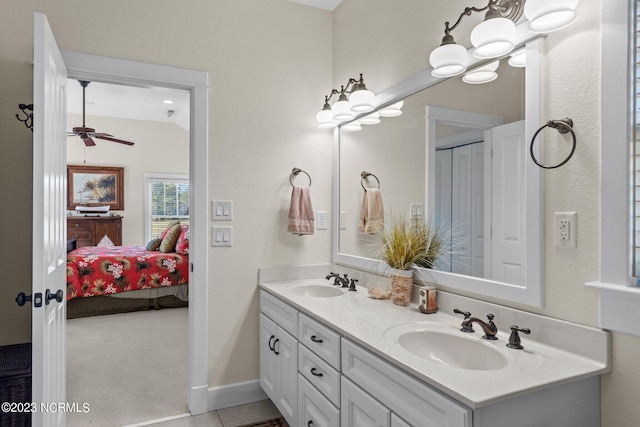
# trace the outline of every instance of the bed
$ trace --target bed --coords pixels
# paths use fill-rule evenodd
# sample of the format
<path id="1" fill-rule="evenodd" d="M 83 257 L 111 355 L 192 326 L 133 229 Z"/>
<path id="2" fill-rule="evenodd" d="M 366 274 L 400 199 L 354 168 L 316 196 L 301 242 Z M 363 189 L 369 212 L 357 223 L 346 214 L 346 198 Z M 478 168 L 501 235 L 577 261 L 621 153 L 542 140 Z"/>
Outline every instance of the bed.
<path id="1" fill-rule="evenodd" d="M 162 249 L 148 246 L 87 246 L 75 249 L 67 254 L 67 318 L 74 318 L 170 307 L 187 307 L 189 270 L 188 251 L 188 226 L 183 225 L 176 234 L 184 239 Z M 163 241 L 164 237 L 155 240 Z"/>

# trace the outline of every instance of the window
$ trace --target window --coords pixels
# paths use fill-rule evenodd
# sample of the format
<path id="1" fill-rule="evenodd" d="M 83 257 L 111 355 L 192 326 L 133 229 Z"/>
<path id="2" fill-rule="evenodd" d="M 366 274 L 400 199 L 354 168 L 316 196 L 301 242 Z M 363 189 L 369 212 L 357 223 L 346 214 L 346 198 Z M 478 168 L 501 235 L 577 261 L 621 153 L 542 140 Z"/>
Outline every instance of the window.
<path id="1" fill-rule="evenodd" d="M 152 174 L 145 174 L 145 188 L 146 208 L 145 213 L 146 233 L 146 241 L 158 237 L 171 221 L 179 220 L 183 224 L 189 224 L 190 194 L 190 188 L 188 176 L 184 175 L 164 174 L 166 175 Z"/>

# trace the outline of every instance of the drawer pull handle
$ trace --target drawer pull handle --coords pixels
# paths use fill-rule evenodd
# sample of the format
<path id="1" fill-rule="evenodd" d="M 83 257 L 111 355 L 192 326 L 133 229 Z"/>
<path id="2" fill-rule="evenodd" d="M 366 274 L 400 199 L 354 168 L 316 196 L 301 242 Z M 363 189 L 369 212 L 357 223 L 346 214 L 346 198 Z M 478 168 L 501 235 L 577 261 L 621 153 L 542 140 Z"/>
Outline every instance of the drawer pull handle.
<path id="1" fill-rule="evenodd" d="M 309 420 L 307 424 L 308 427 L 311 427 L 313 425 L 313 421 L 311 420 Z"/>
<path id="2" fill-rule="evenodd" d="M 274 347 L 272 345 L 272 341 L 275 337 L 275 335 L 271 335 L 271 336 L 268 343 L 269 349 L 272 351 L 274 351 Z"/>
<path id="3" fill-rule="evenodd" d="M 319 377 L 323 377 L 323 373 L 319 372 L 317 372 L 315 367 L 312 367 L 310 371 L 312 375 Z"/>
<path id="4" fill-rule="evenodd" d="M 319 338 L 316 337 L 316 335 L 313 335 L 310 337 L 311 341 L 312 341 L 316 343 L 323 343 L 323 340 Z"/>
<path id="5" fill-rule="evenodd" d="M 276 351 L 276 345 L 279 341 L 279 340 L 277 337 L 273 343 L 273 349 L 272 349 L 275 354 L 278 355 L 281 353 L 278 351 Z"/>

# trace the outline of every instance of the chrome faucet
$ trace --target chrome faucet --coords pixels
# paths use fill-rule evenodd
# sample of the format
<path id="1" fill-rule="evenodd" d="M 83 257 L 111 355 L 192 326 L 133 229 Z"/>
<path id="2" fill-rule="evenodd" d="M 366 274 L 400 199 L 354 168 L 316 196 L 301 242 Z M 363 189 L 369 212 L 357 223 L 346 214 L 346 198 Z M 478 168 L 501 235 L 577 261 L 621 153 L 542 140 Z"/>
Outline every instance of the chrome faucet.
<path id="1" fill-rule="evenodd" d="M 333 285 L 336 286 L 348 287 L 349 286 L 349 282 L 348 275 L 344 273 L 344 277 L 342 279 L 338 273 L 331 272 L 331 273 L 324 278 L 329 281 L 332 277 L 334 280 Z"/>

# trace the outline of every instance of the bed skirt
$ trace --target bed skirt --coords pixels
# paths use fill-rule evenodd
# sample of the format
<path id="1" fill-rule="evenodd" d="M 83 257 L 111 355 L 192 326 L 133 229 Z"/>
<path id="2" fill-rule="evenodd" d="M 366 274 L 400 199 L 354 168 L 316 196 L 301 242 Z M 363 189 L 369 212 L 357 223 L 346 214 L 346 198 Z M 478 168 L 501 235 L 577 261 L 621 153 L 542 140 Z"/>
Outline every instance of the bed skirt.
<path id="1" fill-rule="evenodd" d="M 122 294 L 101 296 L 97 296 L 82 298 L 73 298 L 67 302 L 67 319 L 71 319 L 85 317 L 139 311 L 146 311 L 150 309 L 173 308 L 184 307 L 188 307 L 188 284 L 175 286 L 174 292 L 166 292 L 171 288 L 157 288 L 164 291 L 165 295 L 159 294 L 155 295 L 140 291 L 154 291 L 155 289 L 128 292 Z"/>

